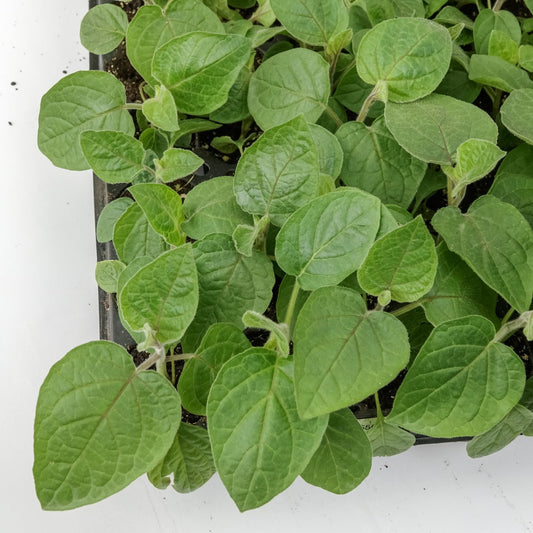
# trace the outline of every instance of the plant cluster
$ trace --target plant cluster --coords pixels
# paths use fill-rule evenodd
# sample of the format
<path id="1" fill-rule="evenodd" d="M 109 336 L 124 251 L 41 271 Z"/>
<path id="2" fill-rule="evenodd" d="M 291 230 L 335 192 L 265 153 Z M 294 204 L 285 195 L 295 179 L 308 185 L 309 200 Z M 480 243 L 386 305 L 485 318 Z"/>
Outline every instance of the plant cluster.
<path id="1" fill-rule="evenodd" d="M 472 436 L 467 451 L 474 458 L 502 448 L 520 434 L 533 435 L 533 386 L 522 360 L 505 341 L 517 331 L 532 339 L 533 251 L 533 35 L 532 0 L 526 0 L 519 17 L 495 3 L 424 0 L 146 0 L 130 23 L 121 7 L 107 3 L 91 9 L 81 23 L 81 41 L 92 53 L 105 54 L 125 40 L 128 59 L 144 80 L 140 87 L 141 102 L 126 102 L 123 83 L 105 71 L 81 71 L 64 77 L 43 96 L 39 120 L 38 147 L 55 165 L 72 170 L 92 169 L 104 182 L 129 184 L 128 194 L 108 204 L 98 220 L 97 240 L 112 241 L 118 259 L 98 262 L 95 276 L 101 288 L 115 294 L 122 323 L 148 358 L 137 367 L 123 346 L 99 340 L 74 348 L 51 369 L 41 389 L 36 412 L 34 473 L 38 496 L 44 509 L 69 509 L 102 500 L 145 473 L 156 487 L 188 492 L 204 484 L 216 471 L 241 511 L 262 506 L 300 477 L 335 494 L 351 491 L 369 474 L 373 455 L 394 455 L 414 445 L 414 433 L 446 438 Z M 190 149 L 191 136 L 218 128 L 227 135 L 213 136 L 212 149 L 239 156 L 234 176 L 219 176 L 197 185 L 186 195 L 179 192 L 204 161 Z M 374 394 L 378 417 L 364 430 L 349 407 Z M 386 417 L 380 407 L 378 391 L 408 369 Z M 252 346 L 245 334 L 254 328 L 270 332 L 264 346 Z M 202 418 L 195 424 L 181 422 L 182 408 Z"/>

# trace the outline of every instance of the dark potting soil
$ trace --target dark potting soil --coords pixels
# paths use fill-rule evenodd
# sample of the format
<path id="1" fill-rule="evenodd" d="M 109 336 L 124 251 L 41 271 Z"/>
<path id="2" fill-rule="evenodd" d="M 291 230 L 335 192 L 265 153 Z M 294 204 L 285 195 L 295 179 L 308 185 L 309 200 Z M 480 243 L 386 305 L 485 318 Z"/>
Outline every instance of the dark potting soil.
<path id="1" fill-rule="evenodd" d="M 212 148 L 211 143 L 214 137 L 226 135 L 237 140 L 241 134 L 240 124 L 230 124 L 214 130 L 193 135 L 191 149 L 207 162 L 190 180 L 178 180 L 170 185 L 184 197 L 197 183 L 216 176 L 233 175 L 239 156 L 238 150 L 232 154 L 223 154 Z M 124 40 L 105 65 L 105 69 L 121 80 L 125 87 L 127 101 L 131 103 L 142 101 L 140 90 L 143 80 L 131 65 L 126 54 Z M 520 331 L 507 340 L 506 344 L 512 347 L 525 364 L 527 377 L 533 375 L 533 346 Z M 488 192 L 493 181 L 495 170 L 487 177 L 469 186 L 465 198 L 461 204 L 461 210 L 465 211 L 476 198 Z M 406 373 L 405 369 L 389 384 L 379 391 L 380 404 L 385 415 L 392 407 L 396 392 Z M 375 417 L 376 407 L 374 396 L 371 396 L 350 408 L 358 418 Z M 431 212 L 447 205 L 446 192 L 442 190 L 434 193 L 424 202 L 424 210 Z M 248 328 L 245 333 L 253 346 L 263 346 L 269 335 L 268 331 Z M 517 0 L 507 0 L 503 7 L 520 17 L 532 16 L 522 2 Z M 139 8 L 145 4 L 142 0 L 133 0 L 128 3 L 117 1 L 113 3 L 123 8 L 131 20 Z M 183 421 L 206 427 L 206 420 L 204 416 L 195 415 L 183 409 L 182 416 Z M 138 351 L 135 344 L 125 346 L 137 366 L 148 357 L 147 353 Z M 177 361 L 166 366 L 169 377 L 174 375 L 176 383 L 184 366 L 184 361 Z M 265 314 L 269 319 L 276 320 L 275 305 L 280 281 L 277 277 L 273 298 Z M 128 195 L 127 186 L 120 188 L 114 188 L 107 202 L 121 196 Z M 510 307 L 499 297 L 496 312 L 501 319 Z M 473 18 L 477 15 L 477 8 L 470 3 L 462 8 L 465 13 Z M 485 105 L 486 109 L 491 110 L 490 100 L 482 92 L 476 104 Z M 254 124 L 247 134 L 260 131 Z M 374 307 L 375 301 L 369 301 L 369 308 Z M 245 11 L 242 16 L 248 16 Z"/>

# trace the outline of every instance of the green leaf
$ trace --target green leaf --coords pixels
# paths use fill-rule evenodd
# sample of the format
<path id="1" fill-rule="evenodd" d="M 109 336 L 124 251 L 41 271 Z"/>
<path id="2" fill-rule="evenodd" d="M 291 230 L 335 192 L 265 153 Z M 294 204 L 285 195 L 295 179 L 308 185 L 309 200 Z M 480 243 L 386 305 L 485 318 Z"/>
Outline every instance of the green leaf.
<path id="1" fill-rule="evenodd" d="M 85 170 L 90 168 L 82 152 L 79 140 L 80 134 L 87 130 L 115 130 L 133 136 L 135 129 L 132 118 L 127 110 L 122 107 L 126 101 L 124 86 L 110 73 L 99 71 L 79 71 L 64 77 L 57 83 L 42 97 L 39 116 L 38 146 L 42 153 L 51 160 L 54 165 L 71 170 Z"/>
<path id="2" fill-rule="evenodd" d="M 364 399 L 390 382 L 408 364 L 410 351 L 406 330 L 402 323 L 388 312 L 367 312 L 365 303 L 360 295 L 351 289 L 340 287 L 325 287 L 313 292 L 303 306 L 298 317 L 294 334 L 295 383 L 298 411 L 303 418 L 309 418 L 347 407 Z"/>
<path id="3" fill-rule="evenodd" d="M 267 502 L 290 485 L 304 469 L 318 447 L 327 425 L 328 416 L 302 421 L 298 415 L 294 398 L 293 363 L 291 359 L 277 357 L 275 352 L 261 348 L 253 348 L 232 359 L 223 366 L 212 387 L 207 403 L 208 428 L 217 470 L 230 495 L 241 511 L 258 507 Z"/>
<path id="4" fill-rule="evenodd" d="M 520 42 L 522 34 L 519 22 L 513 14 L 508 11 L 502 10 L 495 12 L 491 9 L 482 9 L 475 20 L 473 29 L 474 33 L 474 41 L 477 54 L 489 54 L 489 44 L 491 35 L 494 30 L 503 32 L 518 44 Z"/>
<path id="5" fill-rule="evenodd" d="M 461 214 L 458 208 L 450 207 L 439 210 L 433 219 L 432 224 L 445 240 L 449 249 L 459 255 L 486 284 L 500 294 L 516 311 L 523 312 L 529 309 L 533 292 L 533 230 L 516 208 L 488 195 L 477 199 L 470 207 L 466 214 Z"/>
<path id="6" fill-rule="evenodd" d="M 434 284 L 423 304 L 424 310 L 429 321 L 436 326 L 446 321 L 471 315 L 480 315 L 486 317 L 496 324 L 497 320 L 495 313 L 497 295 L 488 287 L 481 280 L 458 256 L 447 249 L 443 242 L 437 248 L 438 266 Z"/>
<path id="7" fill-rule="evenodd" d="M 372 246 L 358 272 L 358 280 L 364 291 L 376 296 L 380 295 L 384 291 L 390 291 L 391 299 L 398 302 L 410 302 L 418 300 L 432 288 L 437 268 L 437 256 L 433 239 L 420 215 L 414 220 L 389 233 L 380 239 Z"/>
<path id="8" fill-rule="evenodd" d="M 488 54 L 492 56 L 498 56 L 514 65 L 518 62 L 518 58 L 519 48 L 518 43 L 513 40 L 507 33 L 497 30 L 493 30 L 490 35 L 489 41 Z"/>
<path id="9" fill-rule="evenodd" d="M 237 203 L 233 190 L 233 183 L 234 179 L 231 175 L 213 178 L 194 187 L 187 195 L 183 205 L 183 209 L 186 220 L 182 225 L 183 231 L 190 237 L 197 240 L 201 239 L 210 234 L 217 233 L 232 235 L 236 227 L 240 225 L 253 225 L 253 217 L 241 209 Z"/>
<path id="10" fill-rule="evenodd" d="M 519 66 L 528 71 L 529 72 L 533 72 L 533 45 L 523 45 L 519 47 L 518 55 L 519 54 L 518 60 Z"/>
<path id="11" fill-rule="evenodd" d="M 171 92 L 165 86 L 159 85 L 155 87 L 155 96 L 144 101 L 142 105 L 142 112 L 145 116 L 153 125 L 166 131 L 173 132 L 179 129 L 178 116 L 176 105 Z"/>
<path id="12" fill-rule="evenodd" d="M 139 139 L 142 143 L 144 147 L 147 151 L 153 151 L 156 155 L 161 157 L 164 152 L 169 148 L 169 141 L 168 136 L 163 133 L 159 130 L 154 128 L 149 127 L 140 134 Z"/>
<path id="13" fill-rule="evenodd" d="M 106 4 L 93 6 L 83 17 L 80 28 L 80 40 L 83 46 L 94 54 L 105 54 L 110 52 L 116 48 L 121 42 L 125 36 L 128 26 L 128 19 L 125 11 L 116 5 Z"/>
<path id="14" fill-rule="evenodd" d="M 467 443 L 466 449 L 469 456 L 473 458 L 483 457 L 499 451 L 509 444 L 525 430 L 533 421 L 533 412 L 521 405 L 515 405 L 511 411 L 499 422 L 493 427 L 481 434 L 476 436 Z"/>
<path id="15" fill-rule="evenodd" d="M 97 502 L 117 492 L 156 465 L 170 447 L 181 418 L 180 398 L 168 380 L 153 371 L 137 372 L 130 356 L 121 346 L 105 341 L 95 341 L 76 347 L 52 367 L 40 390 L 34 429 L 34 461 L 33 470 L 38 497 L 44 510 L 66 510 Z"/>
<path id="16" fill-rule="evenodd" d="M 367 477 L 370 471 L 372 462 L 372 449 L 365 433 L 350 409 L 346 408 L 330 414 L 328 425 L 319 447 L 301 475 L 306 482 L 336 494 L 344 494 L 353 490 Z"/>
<path id="17" fill-rule="evenodd" d="M 260 216 L 268 216 L 273 224 L 281 226 L 292 213 L 318 195 L 319 190 L 319 164 L 316 146 L 308 126 L 302 117 L 297 117 L 264 133 L 243 155 L 240 159 L 235 172 L 234 189 L 237 202 L 244 211 Z"/>
<path id="18" fill-rule="evenodd" d="M 412 208 L 412 212 L 416 213 L 419 209 L 422 202 L 432 196 L 436 192 L 445 188 L 447 184 L 447 179 L 443 172 L 430 166 L 427 171 L 419 188 L 416 195 L 415 202 Z"/>
<path id="19" fill-rule="evenodd" d="M 164 10 L 158 6 L 142 6 L 129 25 L 126 40 L 128 58 L 134 67 L 149 84 L 154 86 L 158 83 L 152 75 L 152 61 L 156 50 L 174 38 L 194 31 L 203 31 L 224 34 L 224 28 L 217 15 L 198 0 L 170 0 Z"/>
<path id="20" fill-rule="evenodd" d="M 204 161 L 192 151 L 179 148 L 169 148 L 164 153 L 162 158 L 155 161 L 156 171 L 156 177 L 165 183 L 169 183 L 193 174 L 199 168 L 203 165 Z"/>
<path id="21" fill-rule="evenodd" d="M 469 103 L 473 103 L 479 95 L 482 87 L 477 83 L 469 79 L 468 73 L 463 70 L 450 69 L 436 90 L 437 93 L 450 96 Z"/>
<path id="22" fill-rule="evenodd" d="M 482 139 L 496 143 L 498 134 L 497 126 L 487 113 L 473 105 L 444 95 L 432 94 L 424 99 L 406 104 L 388 103 L 385 110 L 385 120 L 388 128 L 398 143 L 410 154 L 425 162 L 446 165 L 453 165 L 455 153 L 458 147 L 465 141 L 472 138 Z"/>
<path id="23" fill-rule="evenodd" d="M 181 198 L 176 192 L 166 185 L 154 183 L 140 184 L 132 186 L 128 189 L 144 213 L 153 229 L 165 239 L 170 245 L 179 246 L 185 243 L 185 236 L 181 229 L 181 224 L 184 218 Z"/>
<path id="24" fill-rule="evenodd" d="M 516 136 L 530 144 L 533 144 L 533 127 L 532 123 L 533 117 L 533 89 L 520 89 L 512 92 L 505 101 L 501 108 L 501 116 L 502 122 L 507 129 Z"/>
<path id="25" fill-rule="evenodd" d="M 199 277 L 199 301 L 197 314 L 181 343 L 185 350 L 193 352 L 210 326 L 217 322 L 227 322 L 242 328 L 242 315 L 248 310 L 264 313 L 272 298 L 272 289 L 275 280 L 271 261 L 264 254 L 254 251 L 249 258 L 238 253 L 230 236 L 214 233 L 195 243 L 193 249 Z"/>
<path id="26" fill-rule="evenodd" d="M 210 118 L 215 121 L 225 124 L 229 124 L 246 119 L 250 114 L 247 101 L 249 85 L 252 74 L 248 67 L 243 67 L 239 73 L 236 80 L 230 89 L 227 102 L 221 107 L 210 114 Z"/>
<path id="27" fill-rule="evenodd" d="M 198 278 L 190 245 L 185 245 L 165 253 L 138 271 L 124 286 L 120 294 L 120 303 L 125 320 L 134 331 L 143 331 L 147 323 L 160 343 L 167 345 L 179 341 L 195 315 L 198 303 Z"/>
<path id="28" fill-rule="evenodd" d="M 351 68 L 340 75 L 337 87 L 334 96 L 340 103 L 354 113 L 359 113 L 366 99 L 372 91 L 373 86 L 363 81 L 357 72 L 357 68 Z M 368 113 L 368 117 L 373 118 L 377 117 L 383 114 L 384 106 L 382 102 L 375 102 L 371 107 Z"/>
<path id="29" fill-rule="evenodd" d="M 503 201 L 514 205 L 526 219 L 533 228 L 533 183 L 530 170 L 533 168 L 533 146 L 526 144 L 521 144 L 512 150 L 503 160 L 499 167 L 494 181 L 489 193 Z"/>
<path id="30" fill-rule="evenodd" d="M 134 203 L 126 210 L 116 223 L 113 230 L 113 243 L 118 256 L 123 263 L 128 264 L 138 257 L 146 256 L 155 258 L 168 249 L 168 245 L 160 235 L 154 231 L 139 205 Z"/>
<path id="31" fill-rule="evenodd" d="M 302 114 L 308 122 L 314 123 L 322 114 L 326 108 L 330 94 L 329 65 L 319 54 L 308 49 L 298 48 L 279 53 L 263 62 L 254 73 L 250 81 L 248 97 L 248 106 L 252 116 L 262 130 L 273 128 Z"/>
<path id="32" fill-rule="evenodd" d="M 533 84 L 527 72 L 503 59 L 501 57 L 475 54 L 471 57 L 469 73 L 469 78 L 474 81 L 483 85 L 491 86 L 506 92 L 510 92 L 516 89 L 532 88 Z"/>
<path id="33" fill-rule="evenodd" d="M 209 327 L 193 357 L 186 362 L 178 382 L 178 388 L 184 408 L 190 412 L 199 415 L 205 415 L 208 395 L 212 385 L 221 367 L 234 356 L 243 352 L 251 347 L 249 341 L 241 330 L 232 324 L 222 323 L 216 323 Z"/>
<path id="34" fill-rule="evenodd" d="M 406 328 L 408 333 L 410 346 L 410 363 L 412 362 L 433 329 L 433 325 L 428 321 L 422 307 L 417 307 L 410 311 L 399 316 L 399 318 Z"/>
<path id="35" fill-rule="evenodd" d="M 181 423 L 171 447 L 163 460 L 153 470 L 148 473 L 148 477 L 151 483 L 158 488 L 163 489 L 167 488 L 171 481 L 169 475 L 173 476 L 173 488 L 180 493 L 189 493 L 204 485 L 214 474 L 216 470 L 213 459 L 207 430 L 202 427 L 186 423 Z"/>
<path id="36" fill-rule="evenodd" d="M 319 168 L 320 172 L 328 175 L 335 179 L 340 175 L 343 162 L 343 152 L 340 143 L 336 136 L 325 128 L 317 124 L 310 124 L 309 128 L 318 152 Z"/>
<path id="37" fill-rule="evenodd" d="M 283 278 L 278 289 L 278 295 L 276 301 L 276 313 L 278 322 L 281 323 L 286 321 L 287 313 L 291 296 L 294 289 L 295 278 L 286 274 Z M 292 338 L 293 332 L 297 317 L 303 305 L 309 296 L 309 292 L 299 289 L 294 306 L 291 320 L 289 326 L 290 337 Z"/>
<path id="38" fill-rule="evenodd" d="M 217 129 L 221 127 L 221 125 L 202 118 L 188 118 L 190 119 L 180 120 L 180 129 L 176 132 L 173 133 L 171 141 L 173 145 L 188 135 L 195 133 L 213 130 Z"/>
<path id="39" fill-rule="evenodd" d="M 117 293 L 118 279 L 120 275 L 126 267 L 124 263 L 114 260 L 104 260 L 97 263 L 95 270 L 95 278 L 98 285 L 101 289 L 109 293 Z"/>
<path id="40" fill-rule="evenodd" d="M 101 243 L 110 241 L 113 237 L 113 232 L 115 224 L 122 215 L 134 202 L 128 197 L 123 197 L 112 201 L 103 208 L 98 219 L 96 233 L 97 241 Z"/>
<path id="41" fill-rule="evenodd" d="M 366 431 L 366 435 L 372 447 L 372 453 L 374 457 L 393 456 L 405 452 L 415 444 L 416 439 L 414 435 L 383 419 L 376 419 L 373 425 Z"/>
<path id="42" fill-rule="evenodd" d="M 227 101 L 229 92 L 240 73 L 242 67 L 247 63 L 251 50 L 251 41 L 239 35 L 225 35 L 201 32 L 194 32 L 177 37 L 156 50 L 152 65 L 153 75 L 171 91 L 179 111 L 187 114 L 200 115 L 211 113 L 220 107 Z"/>
<path id="43" fill-rule="evenodd" d="M 316 46 L 324 46 L 335 35 L 348 27 L 348 12 L 342 0 L 271 0 L 271 6 L 277 18 L 292 36 L 305 43 Z"/>
<path id="44" fill-rule="evenodd" d="M 406 208 L 410 205 L 424 176 L 427 165 L 409 154 L 397 143 L 387 128 L 383 119 L 379 118 L 369 127 L 360 122 L 348 122 L 342 125 L 336 133 L 344 153 L 344 161 L 340 178 L 347 185 L 359 188 L 373 194 L 386 203 L 396 204 Z"/>
<path id="45" fill-rule="evenodd" d="M 434 20 L 442 24 L 456 25 L 457 24 L 464 24 L 464 27 L 469 30 L 473 30 L 474 23 L 468 16 L 461 12 L 458 8 L 451 6 L 445 6 L 436 16 Z"/>
<path id="46" fill-rule="evenodd" d="M 426 19 L 414 18 L 400 18 L 383 21 L 368 32 L 362 39 L 357 52 L 357 71 L 364 81 L 372 85 L 383 85 L 387 92 L 387 100 L 395 102 L 409 102 L 423 97 L 434 91 L 446 74 L 450 63 L 452 51 L 452 42 L 448 31 L 442 26 Z"/>
<path id="47" fill-rule="evenodd" d="M 261 236 L 265 236 L 268 232 L 270 223 L 268 217 L 263 217 L 260 219 L 254 219 L 253 225 L 245 225 L 239 224 L 232 233 L 232 237 L 236 250 L 240 253 L 248 257 L 252 255 L 254 246 L 258 240 L 261 241 Z"/>
<path id="48" fill-rule="evenodd" d="M 511 348 L 494 341 L 495 330 L 491 321 L 479 316 L 469 316 L 446 322 L 436 327 L 422 348 L 399 388 L 388 420 L 414 432 L 430 436 L 447 438 L 476 435 L 485 431 L 502 419 L 520 399 L 525 383 L 525 373 L 523 363 Z"/>
<path id="49" fill-rule="evenodd" d="M 141 142 L 133 137 L 118 131 L 84 131 L 80 136 L 80 143 L 82 151 L 87 161 L 99 178 L 108 183 L 127 183 L 132 181 L 136 174 L 144 169 L 143 163 L 145 151 Z"/>
<path id="50" fill-rule="evenodd" d="M 287 273 L 296 277 L 300 286 L 305 290 L 312 290 L 329 285 L 336 285 L 360 266 L 373 243 L 379 227 L 380 219 L 380 203 L 377 198 L 357 189 L 342 188 L 313 200 L 293 214 L 279 232 L 277 237 L 275 254 L 278 265 Z"/>

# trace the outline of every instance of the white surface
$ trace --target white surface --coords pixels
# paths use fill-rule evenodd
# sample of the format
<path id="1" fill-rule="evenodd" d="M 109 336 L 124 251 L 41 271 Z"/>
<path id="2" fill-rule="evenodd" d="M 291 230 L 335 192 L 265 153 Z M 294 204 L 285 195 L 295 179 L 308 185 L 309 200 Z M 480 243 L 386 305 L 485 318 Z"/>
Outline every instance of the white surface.
<path id="1" fill-rule="evenodd" d="M 78 26 L 86 7 L 86 0 L 49 0 L 45 2 L 19 0 L 2 5 L 0 92 L 0 215 L 2 301 L 0 313 L 2 357 L 0 465 L 0 531 L 8 533 L 39 531 L 46 533 L 97 532 L 101 533 L 172 532 L 203 533 L 356 531 L 366 533 L 522 532 L 533 531 L 533 508 L 531 502 L 531 474 L 533 439 L 521 438 L 502 452 L 479 461 L 467 458 L 463 443 L 417 447 L 402 456 L 376 460 L 369 478 L 352 494 L 334 497 L 299 480 L 290 489 L 263 508 L 240 515 L 216 477 L 198 492 L 186 496 L 154 489 L 142 478 L 118 495 L 96 505 L 63 513 L 42 512 L 35 496 L 31 472 L 33 416 L 38 389 L 50 366 L 72 347 L 98 337 L 96 284 L 92 281 L 95 262 L 91 173 L 73 173 L 54 168 L 36 149 L 36 135 L 39 98 L 66 71 L 88 68 L 88 57 L 77 41 Z"/>

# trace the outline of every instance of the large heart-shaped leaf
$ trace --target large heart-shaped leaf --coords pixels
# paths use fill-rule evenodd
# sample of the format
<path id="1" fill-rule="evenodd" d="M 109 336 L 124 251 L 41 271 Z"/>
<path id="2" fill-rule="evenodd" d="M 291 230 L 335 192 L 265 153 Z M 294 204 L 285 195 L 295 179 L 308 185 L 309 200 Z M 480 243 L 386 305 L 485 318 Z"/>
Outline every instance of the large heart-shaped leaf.
<path id="1" fill-rule="evenodd" d="M 398 18 L 383 21 L 370 30 L 362 39 L 357 50 L 357 71 L 363 80 L 372 85 L 379 85 L 380 96 L 384 101 L 407 102 L 426 96 L 436 89 L 448 70 L 452 53 L 452 43 L 450 35 L 446 28 L 432 21 L 419 18 Z"/>
<path id="2" fill-rule="evenodd" d="M 40 390 L 34 429 L 34 464 L 33 469 L 38 497 L 44 510 L 70 509 L 99 501 L 120 490 L 144 473 L 152 469 L 168 450 L 176 433 L 181 417 L 180 397 L 167 379 L 154 372 L 136 372 L 133 360 L 123 347 L 106 341 L 95 341 L 76 347 L 52 367 Z"/>
<path id="3" fill-rule="evenodd" d="M 293 363 L 291 359 L 277 357 L 276 353 L 262 348 L 253 348 L 227 362 L 220 371 L 210 392 L 207 406 L 208 428 L 217 470 L 230 495 L 241 511 L 258 507 L 267 502 L 290 485 L 303 470 L 320 444 L 328 420 L 326 416 L 308 420 L 301 420 L 298 415 L 294 398 Z"/>
<path id="4" fill-rule="evenodd" d="M 251 52 L 251 42 L 244 37 L 235 34 L 227 35 L 199 32 L 192 32 L 176 38 L 159 48 L 155 53 L 152 65 L 152 73 L 172 94 L 180 112 L 196 115 L 208 114 L 222 106 L 227 101 L 229 92 Z"/>
<path id="5" fill-rule="evenodd" d="M 299 285 L 305 290 L 312 290 L 328 285 L 336 285 L 359 267 L 375 239 L 380 224 L 380 202 L 376 197 L 356 189 L 342 188 L 315 199 L 292 215 L 277 235 L 275 253 L 278 264 L 286 273 L 297 277 Z"/>
<path id="6" fill-rule="evenodd" d="M 87 130 L 117 130 L 133 137 L 135 130 L 132 118 L 127 110 L 122 107 L 126 101 L 124 86 L 110 73 L 98 71 L 79 71 L 64 77 L 49 90 L 42 98 L 39 116 L 38 147 L 56 166 L 72 170 L 85 170 L 90 168 L 80 146 L 80 133 Z"/>
<path id="7" fill-rule="evenodd" d="M 453 437 L 477 435 L 487 430 L 504 417 L 520 399 L 525 383 L 525 370 L 522 362 L 510 347 L 494 341 L 495 330 L 491 321 L 479 316 L 469 316 L 446 322 L 436 327 L 422 348 L 399 388 L 388 420 L 415 432 L 435 437 Z"/>
<path id="8" fill-rule="evenodd" d="M 127 15 L 123 9 L 116 5 L 108 4 L 96 5 L 89 10 L 81 21 L 80 30 L 80 40 L 83 46 L 94 54 L 105 54 L 110 52 L 116 48 L 122 41 L 126 33 L 128 26 L 128 19 Z"/>
<path id="9" fill-rule="evenodd" d="M 198 278 L 190 244 L 184 245 L 162 255 L 141 269 L 125 284 L 120 294 L 120 303 L 123 316 L 131 328 L 136 331 L 142 331 L 148 324 L 158 341 L 166 345 L 179 341 L 195 315 L 198 302 Z"/>
<path id="10" fill-rule="evenodd" d="M 432 221 L 434 228 L 441 234 L 450 250 L 458 254 L 484 282 L 506 299 L 512 307 L 521 312 L 529 309 L 533 293 L 533 230 L 516 208 L 487 194 L 473 203 L 466 214 L 462 214 L 457 207 L 447 207 L 437 212 Z"/>
<path id="11" fill-rule="evenodd" d="M 306 49 L 298 48 L 279 53 L 265 61 L 253 74 L 250 83 L 248 95 L 248 106 L 251 114 L 259 126 L 264 130 L 277 126 L 302 114 L 308 122 L 314 123 L 322 114 L 326 108 L 330 92 L 329 67 L 327 62 L 316 52 Z"/>
<path id="12" fill-rule="evenodd" d="M 331 412 L 357 403 L 389 383 L 408 364 L 410 351 L 407 332 L 402 323 L 388 312 L 367 312 L 365 303 L 357 292 L 343 287 L 325 287 L 313 292 L 301 309 L 297 320 L 294 335 L 295 381 L 297 403 L 300 416 L 307 418 Z"/>
<path id="13" fill-rule="evenodd" d="M 251 147 L 247 149 L 239 161 L 234 178 L 234 189 L 237 202 L 245 212 L 261 216 L 268 216 L 273 224 L 281 226 L 294 211 L 305 205 L 319 194 L 319 164 L 316 146 L 308 126 L 302 117 L 297 117 L 264 133 Z"/>

